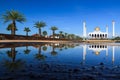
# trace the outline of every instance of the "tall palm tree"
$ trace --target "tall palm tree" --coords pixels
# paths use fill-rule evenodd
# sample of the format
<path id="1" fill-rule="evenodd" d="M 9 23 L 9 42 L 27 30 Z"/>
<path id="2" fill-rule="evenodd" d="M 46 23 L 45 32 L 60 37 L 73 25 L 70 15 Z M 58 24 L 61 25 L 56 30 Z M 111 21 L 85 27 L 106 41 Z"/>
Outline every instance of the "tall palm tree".
<path id="1" fill-rule="evenodd" d="M 9 31 L 11 31 L 11 34 L 14 34 L 12 32 L 12 28 L 14 28 L 14 26 L 11 22 L 11 25 L 10 23 L 6 29 Z M 17 31 L 17 30 L 15 26 L 15 31 Z"/>
<path id="2" fill-rule="evenodd" d="M 24 30 L 26 32 L 26 36 L 28 36 L 28 32 L 32 31 L 28 28 L 30 27 L 25 27 Z"/>
<path id="3" fill-rule="evenodd" d="M 51 29 L 53 33 L 53 38 L 55 38 L 55 37 L 54 34 L 55 36 L 55 31 L 59 29 L 55 26 L 53 26 L 49 29 Z"/>
<path id="4" fill-rule="evenodd" d="M 2 19 L 4 20 L 4 23 L 12 21 L 12 23 L 14 27 L 12 27 L 12 35 L 13 35 L 17 34 L 15 33 L 16 29 L 16 22 L 20 22 L 21 23 L 26 21 L 25 17 L 20 13 L 18 11 L 12 10 L 10 11 L 6 11 L 6 13 L 2 15 Z"/>
<path id="5" fill-rule="evenodd" d="M 36 23 L 35 21 L 34 27 L 38 28 L 39 34 L 41 37 L 41 28 L 45 27 L 46 25 L 46 23 L 42 21 L 37 21 Z"/>

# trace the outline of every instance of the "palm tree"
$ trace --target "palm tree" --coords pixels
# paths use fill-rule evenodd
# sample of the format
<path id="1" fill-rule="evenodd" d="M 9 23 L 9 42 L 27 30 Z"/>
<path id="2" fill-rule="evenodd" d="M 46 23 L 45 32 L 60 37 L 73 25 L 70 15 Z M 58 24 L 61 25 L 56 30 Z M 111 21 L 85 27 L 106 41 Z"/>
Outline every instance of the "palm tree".
<path id="1" fill-rule="evenodd" d="M 43 31 L 43 36 L 45 37 L 47 35 L 47 31 Z"/>
<path id="2" fill-rule="evenodd" d="M 63 31 L 59 31 L 60 35 L 59 33 L 60 38 L 63 38 Z"/>
<path id="3" fill-rule="evenodd" d="M 59 29 L 55 26 L 53 26 L 49 29 L 51 29 L 53 33 L 53 38 L 55 38 L 55 37 L 54 34 L 55 36 L 55 31 Z"/>
<path id="4" fill-rule="evenodd" d="M 12 33 L 12 28 L 14 28 L 14 26 L 11 22 L 11 25 L 10 23 L 6 29 L 9 31 L 11 31 L 11 35 Z M 15 31 L 17 31 L 16 27 L 15 26 Z"/>
<path id="5" fill-rule="evenodd" d="M 12 23 L 14 27 L 12 27 L 11 32 L 12 30 L 12 34 L 10 35 L 15 35 L 16 27 L 16 22 L 20 22 L 21 23 L 26 21 L 25 17 L 20 13 L 18 11 L 10 10 L 12 11 L 7 11 L 6 13 L 2 15 L 2 19 L 4 20 L 4 23 L 12 21 Z"/>
<path id="6" fill-rule="evenodd" d="M 26 36 L 28 36 L 28 32 L 32 31 L 28 28 L 30 27 L 25 27 L 24 30 L 26 32 Z"/>
<path id="7" fill-rule="evenodd" d="M 65 39 L 67 39 L 67 37 L 68 33 L 63 34 L 65 35 Z"/>
<path id="8" fill-rule="evenodd" d="M 41 28 L 45 27 L 46 25 L 46 23 L 41 21 L 37 21 L 36 23 L 35 21 L 34 27 L 38 28 L 39 34 L 41 37 Z"/>
<path id="9" fill-rule="evenodd" d="M 76 35 L 75 37 L 75 34 L 71 34 L 71 38 L 74 39 L 75 39 Z"/>

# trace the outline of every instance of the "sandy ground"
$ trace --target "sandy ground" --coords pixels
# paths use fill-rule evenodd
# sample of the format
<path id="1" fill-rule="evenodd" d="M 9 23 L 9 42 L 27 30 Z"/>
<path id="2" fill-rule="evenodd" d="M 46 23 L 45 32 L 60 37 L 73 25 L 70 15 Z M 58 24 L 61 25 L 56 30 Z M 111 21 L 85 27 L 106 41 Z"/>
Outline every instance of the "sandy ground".
<path id="1" fill-rule="evenodd" d="M 55 42 L 59 43 L 63 42 L 62 43 L 70 42 L 72 41 L 68 41 L 58 40 L 60 41 L 56 40 L 0 40 L 1 44 L 3 42 L 52 42 L 57 43 Z"/>

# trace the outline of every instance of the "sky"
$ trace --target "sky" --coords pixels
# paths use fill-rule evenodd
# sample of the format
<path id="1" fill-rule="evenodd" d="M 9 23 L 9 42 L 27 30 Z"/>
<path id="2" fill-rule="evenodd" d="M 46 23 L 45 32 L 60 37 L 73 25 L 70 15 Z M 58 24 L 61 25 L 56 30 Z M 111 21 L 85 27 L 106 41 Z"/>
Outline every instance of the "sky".
<path id="1" fill-rule="evenodd" d="M 46 25 L 43 29 L 42 27 L 42 31 L 47 31 L 50 36 L 52 33 L 52 31 L 50 29 L 51 26 L 57 26 L 58 28 L 59 29 L 55 32 L 58 33 L 61 31 L 71 34 L 72 33 L 77 35 L 82 36 L 83 32 L 83 21 L 86 21 L 87 33 L 94 31 L 95 27 L 99 26 L 101 30 L 101 31 L 105 32 L 106 30 L 106 25 L 108 25 L 109 31 L 109 36 L 112 36 L 112 20 L 116 21 L 115 22 L 115 32 L 116 36 L 120 36 L 120 14 L 120 1 L 118 0 L 0 0 L 0 17 L 8 10 L 16 10 L 23 14 L 24 14 L 25 17 L 27 21 L 23 23 L 22 24 L 17 22 L 17 26 L 18 30 L 16 33 L 16 34 L 23 35 L 27 34 L 23 31 L 24 29 L 24 27 L 29 27 L 31 30 L 30 35 L 37 33 L 38 33 L 38 29 L 34 27 L 34 23 L 38 21 L 43 21 L 47 24 Z M 4 24 L 2 19 L 0 19 L 0 33 L 5 33 L 10 34 L 10 31 L 5 30 L 10 22 Z"/>

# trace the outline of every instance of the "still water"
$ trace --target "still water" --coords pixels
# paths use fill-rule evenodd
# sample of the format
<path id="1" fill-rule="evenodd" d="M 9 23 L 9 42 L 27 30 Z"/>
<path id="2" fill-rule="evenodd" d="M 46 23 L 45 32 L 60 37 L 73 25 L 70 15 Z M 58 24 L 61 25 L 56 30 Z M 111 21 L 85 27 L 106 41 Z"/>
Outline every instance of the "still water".
<path id="1" fill-rule="evenodd" d="M 52 43 L 3 43 L 5 44 L 0 44 L 0 80 L 2 79 L 5 80 L 28 80 L 32 79 L 49 80 L 89 80 L 101 80 L 114 79 L 119 80 L 120 78 L 118 74 L 120 73 L 119 69 L 120 65 L 120 46 L 107 45 L 101 44 L 80 44 L 72 43 L 66 44 Z M 116 71 L 113 71 L 113 69 L 116 69 Z M 107 75 L 108 73 L 109 75 L 109 76 Z"/>

